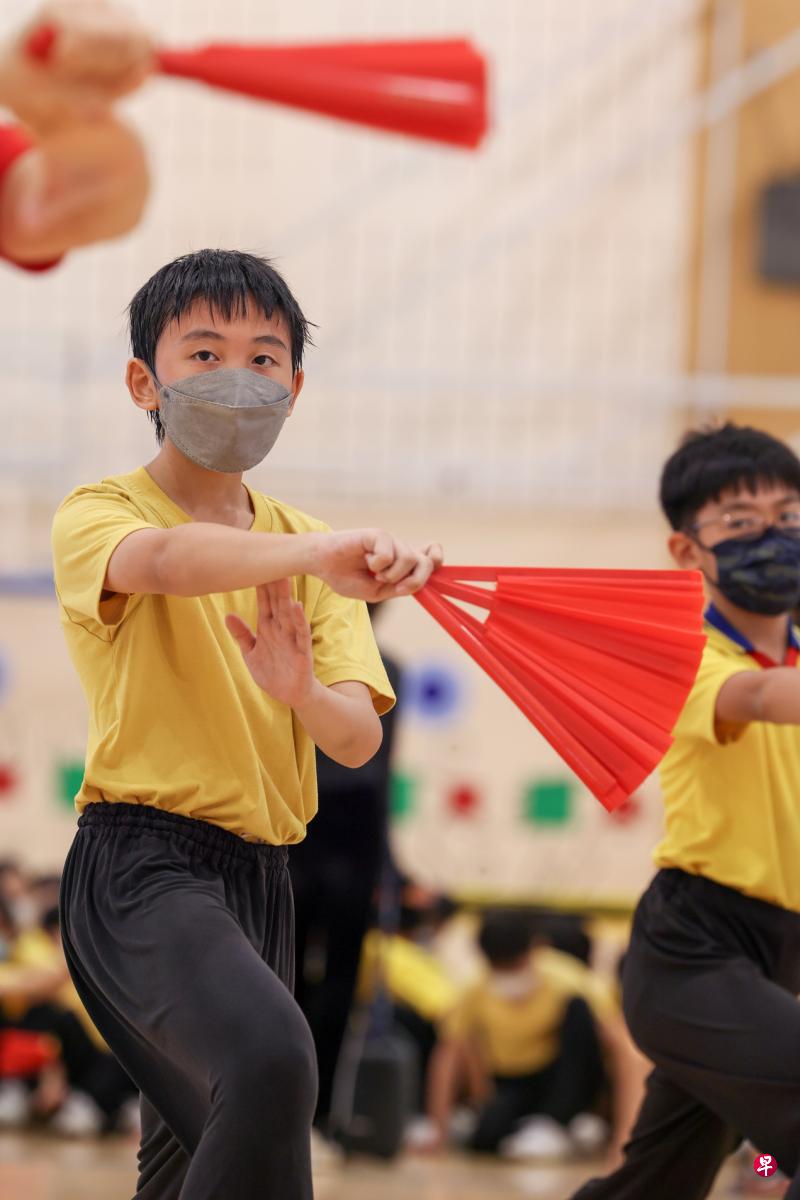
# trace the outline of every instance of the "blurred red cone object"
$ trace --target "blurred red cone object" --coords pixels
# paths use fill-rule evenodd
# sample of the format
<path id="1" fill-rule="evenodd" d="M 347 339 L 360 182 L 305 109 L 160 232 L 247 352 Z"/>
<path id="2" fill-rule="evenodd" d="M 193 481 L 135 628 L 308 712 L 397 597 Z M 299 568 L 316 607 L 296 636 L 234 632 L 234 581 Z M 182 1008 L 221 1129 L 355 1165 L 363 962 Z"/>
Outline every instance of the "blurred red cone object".
<path id="1" fill-rule="evenodd" d="M 465 39 L 431 40 L 367 42 L 293 46 L 214 44 L 192 49 L 161 49 L 157 56 L 158 69 L 164 74 L 192 79 L 222 89 L 388 131 L 468 148 L 477 148 L 487 129 L 486 59 Z M 29 53 L 44 63 L 53 54 L 57 35 L 53 27 L 43 26 L 28 40 Z"/>

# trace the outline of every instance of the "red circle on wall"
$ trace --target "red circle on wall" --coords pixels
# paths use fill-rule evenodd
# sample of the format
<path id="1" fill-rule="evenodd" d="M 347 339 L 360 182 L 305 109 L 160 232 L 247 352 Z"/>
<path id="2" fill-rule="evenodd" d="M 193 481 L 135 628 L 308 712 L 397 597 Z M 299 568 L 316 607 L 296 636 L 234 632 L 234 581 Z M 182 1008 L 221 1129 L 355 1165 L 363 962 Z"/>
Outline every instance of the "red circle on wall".
<path id="1" fill-rule="evenodd" d="M 472 816 L 480 806 L 480 797 L 475 789 L 467 785 L 463 785 L 451 791 L 448 797 L 448 806 L 455 815 L 462 816 Z"/>
<path id="2" fill-rule="evenodd" d="M 619 824 L 628 824 L 633 822 L 641 815 L 642 809 L 642 801 L 637 793 L 633 793 L 615 809 L 609 813 L 610 817 Z"/>
<path id="3" fill-rule="evenodd" d="M 0 763 L 0 797 L 5 797 L 16 788 L 18 781 L 18 776 L 12 764 Z"/>

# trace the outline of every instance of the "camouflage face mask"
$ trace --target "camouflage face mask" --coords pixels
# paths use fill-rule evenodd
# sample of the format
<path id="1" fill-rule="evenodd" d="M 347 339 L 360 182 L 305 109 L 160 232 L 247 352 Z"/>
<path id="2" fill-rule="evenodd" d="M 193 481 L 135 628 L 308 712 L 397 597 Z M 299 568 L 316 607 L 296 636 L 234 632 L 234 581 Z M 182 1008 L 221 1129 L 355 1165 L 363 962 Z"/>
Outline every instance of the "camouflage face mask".
<path id="1" fill-rule="evenodd" d="M 800 534 L 769 527 L 759 538 L 751 540 L 729 539 L 719 543 L 711 548 L 717 563 L 717 587 L 732 604 L 747 611 L 767 615 L 778 615 L 789 612 L 800 603 Z"/>

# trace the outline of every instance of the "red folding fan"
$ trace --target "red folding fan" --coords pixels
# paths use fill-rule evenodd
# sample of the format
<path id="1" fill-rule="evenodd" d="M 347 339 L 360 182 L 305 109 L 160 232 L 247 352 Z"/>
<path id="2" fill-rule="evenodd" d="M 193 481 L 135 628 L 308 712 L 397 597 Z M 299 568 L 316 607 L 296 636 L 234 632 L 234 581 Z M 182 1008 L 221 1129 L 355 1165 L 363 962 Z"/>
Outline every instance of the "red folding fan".
<path id="1" fill-rule="evenodd" d="M 487 130 L 486 61 L 468 40 L 461 39 L 366 42 L 291 46 L 216 44 L 188 50 L 161 49 L 157 55 L 157 69 L 164 74 L 189 78 L 223 89 L 368 126 L 468 148 L 476 148 Z M 52 26 L 42 26 L 28 41 L 28 53 L 44 62 L 51 56 L 57 34 Z"/>
<path id="2" fill-rule="evenodd" d="M 655 768 L 672 742 L 671 732 L 695 678 L 705 641 L 702 631 L 703 593 L 700 573 L 685 571 L 572 570 L 511 568 L 442 567 L 416 598 L 510 697 L 608 811 L 620 805 Z M 461 604 L 489 611 L 483 622 Z"/>

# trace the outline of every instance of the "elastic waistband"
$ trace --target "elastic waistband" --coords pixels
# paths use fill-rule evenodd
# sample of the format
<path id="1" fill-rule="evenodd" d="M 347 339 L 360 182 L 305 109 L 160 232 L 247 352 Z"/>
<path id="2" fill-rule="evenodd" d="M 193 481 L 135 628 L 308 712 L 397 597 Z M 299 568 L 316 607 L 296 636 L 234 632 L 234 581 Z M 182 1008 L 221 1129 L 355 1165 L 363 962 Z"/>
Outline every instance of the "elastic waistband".
<path id="1" fill-rule="evenodd" d="M 287 847 L 247 842 L 234 833 L 205 821 L 159 809 L 151 805 L 100 801 L 88 803 L 78 820 L 79 828 L 123 829 L 132 834 L 154 832 L 193 843 L 201 851 L 211 852 L 227 857 L 259 862 L 276 868 L 287 865 L 288 857 Z"/>
<path id="2" fill-rule="evenodd" d="M 663 868 L 657 872 L 653 881 L 667 897 L 679 889 L 686 891 L 701 899 L 708 905 L 731 916 L 740 916 L 751 922 L 800 935 L 800 912 L 777 905 L 757 897 L 753 897 L 705 876 L 692 874 L 679 868 Z"/>

